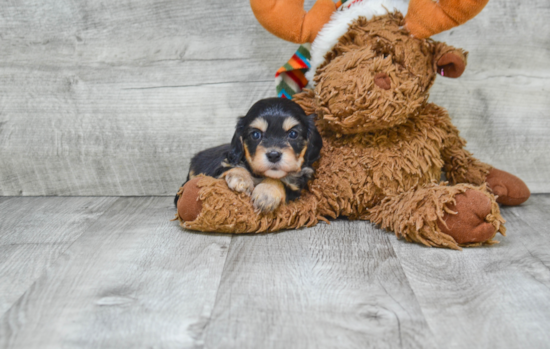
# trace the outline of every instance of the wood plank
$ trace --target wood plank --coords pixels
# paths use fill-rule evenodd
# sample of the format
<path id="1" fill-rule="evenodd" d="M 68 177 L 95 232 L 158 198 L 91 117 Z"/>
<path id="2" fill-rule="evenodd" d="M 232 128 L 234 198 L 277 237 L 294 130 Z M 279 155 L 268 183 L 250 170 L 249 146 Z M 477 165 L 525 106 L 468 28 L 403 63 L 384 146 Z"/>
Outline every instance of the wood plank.
<path id="1" fill-rule="evenodd" d="M 434 333 L 428 328 L 418 304 L 388 240 L 394 238 L 372 228 L 369 223 L 359 222 L 336 221 L 329 226 L 322 224 L 310 229 L 272 234 L 235 236 L 231 244 L 211 321 L 207 324 L 205 348 L 227 347 L 234 348 L 352 348 L 393 348 L 397 347 L 422 348 L 432 348 Z"/>
<path id="2" fill-rule="evenodd" d="M 0 115 L 0 166 L 4 169 L 0 174 L 0 195 L 173 195 L 186 176 L 189 161 L 194 152 L 230 140 L 237 115 L 242 115 L 259 96 L 273 96 L 273 72 L 294 52 L 295 46 L 272 37 L 256 22 L 247 3 L 237 2 L 229 4 L 221 1 L 195 4 L 192 12 L 179 1 L 130 1 L 114 4 L 62 1 L 32 1 L 23 7 L 15 3 L 6 4 L 0 11 L 6 21 L 0 21 L 2 51 L 0 55 L 0 80 L 7 82 L 0 87 L 3 109 Z M 43 30 L 34 33 L 28 30 L 29 23 L 41 22 Z M 30 142 L 28 134 L 39 134 L 39 140 Z M 20 45 L 22 38 L 28 38 L 28 45 Z M 225 11 L 211 11 L 222 7 Z"/>
<path id="3" fill-rule="evenodd" d="M 292 54 L 296 46 L 276 38 L 261 28 L 254 18 L 247 2 L 210 1 L 194 3 L 192 9 L 178 0 L 131 0 L 113 3 L 63 0 L 31 1 L 5 3 L 0 10 L 0 81 L 0 195 L 173 195 L 185 177 L 190 157 L 195 152 L 230 140 L 236 117 L 243 114 L 255 100 L 274 95 L 273 74 Z M 463 26 L 434 37 L 470 51 L 468 68 L 459 80 L 439 78 L 432 90 L 432 100 L 447 108 L 477 157 L 524 179 L 534 193 L 550 193 L 550 182 L 546 180 L 550 165 L 546 150 L 550 148 L 550 100 L 546 97 L 550 87 L 550 21 L 550 9 L 547 0 L 522 1 L 491 1 L 480 15 Z M 32 30 L 38 22 L 42 30 Z"/>
<path id="4" fill-rule="evenodd" d="M 507 236 L 498 238 L 502 243 L 490 247 L 470 248 L 460 252 L 426 248 L 393 239 L 392 244 L 414 291 L 431 330 L 436 334 L 439 347 L 462 348 L 478 347 L 483 348 L 546 348 L 550 340 L 550 274 L 547 246 L 550 241 L 546 228 L 550 206 L 550 195 L 533 196 L 526 205 L 503 209 L 508 229 Z"/>
<path id="5" fill-rule="evenodd" d="M 209 144 L 221 144 L 231 139 L 237 117 L 244 114 L 249 105 L 254 102 L 253 97 L 241 95 L 244 87 L 251 84 L 262 90 L 261 83 L 232 83 L 181 88 L 120 90 L 119 86 L 109 86 L 116 80 L 130 79 L 145 72 L 134 72 L 113 76 L 105 76 L 101 71 L 89 73 L 97 79 L 105 79 L 94 86 L 81 86 L 81 91 L 59 103 L 53 97 L 26 102 L 25 88 L 21 87 L 19 96 L 4 107 L 10 111 L 20 108 L 20 104 L 28 104 L 37 119 L 33 121 L 33 126 L 23 125 L 23 120 L 11 120 L 7 123 L 20 131 L 0 133 L 0 139 L 4 133 L 10 140 L 0 151 L 0 195 L 174 195 L 187 176 L 189 162 L 194 153 L 207 148 Z M 63 85 L 53 74 L 47 74 L 41 84 L 42 94 L 53 85 Z M 29 142 L 29 134 L 35 132 L 34 127 L 47 130 L 39 142 Z M 177 68 L 167 69 L 175 73 L 182 70 Z M 163 68 L 157 68 L 149 72 L 153 74 Z M 269 95 L 269 88 L 264 88 L 265 96 Z M 24 157 L 20 156 L 21 150 L 26 152 Z"/>
<path id="6" fill-rule="evenodd" d="M 110 205 L 114 202 L 115 198 L 95 198 L 86 197 L 82 198 L 0 198 L 0 315 L 4 313 L 29 287 L 45 270 L 55 262 L 76 239 L 100 216 L 109 209 Z"/>
<path id="7" fill-rule="evenodd" d="M 201 346 L 203 330 L 210 316 L 231 236 L 208 235 L 185 232 L 174 222 L 170 222 L 174 211 L 168 198 L 120 198 L 95 224 L 91 225 L 54 265 L 49 268 L 5 314 L 0 321 L 0 348 L 48 348 L 71 347 L 86 348 L 159 347 L 192 347 Z"/>
<path id="8" fill-rule="evenodd" d="M 528 250 L 531 255 L 542 263 L 550 270 L 550 251 L 548 248 L 549 238 L 550 195 L 544 194 L 532 196 L 527 202 L 519 206 L 513 207 L 506 207 L 502 208 L 503 214 L 507 219 L 506 226 L 514 238 L 514 243 L 519 242 Z"/>

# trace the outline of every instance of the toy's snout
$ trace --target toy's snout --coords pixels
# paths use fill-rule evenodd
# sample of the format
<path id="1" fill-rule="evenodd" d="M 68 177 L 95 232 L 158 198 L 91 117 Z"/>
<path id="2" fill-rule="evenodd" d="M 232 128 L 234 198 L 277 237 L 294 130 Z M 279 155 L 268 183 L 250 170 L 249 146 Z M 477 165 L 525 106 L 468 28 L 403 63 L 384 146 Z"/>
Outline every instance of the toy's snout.
<path id="1" fill-rule="evenodd" d="M 389 77 L 386 73 L 382 72 L 376 74 L 374 78 L 374 82 L 377 86 L 381 88 L 381 89 L 388 90 L 391 88 L 391 81 Z"/>

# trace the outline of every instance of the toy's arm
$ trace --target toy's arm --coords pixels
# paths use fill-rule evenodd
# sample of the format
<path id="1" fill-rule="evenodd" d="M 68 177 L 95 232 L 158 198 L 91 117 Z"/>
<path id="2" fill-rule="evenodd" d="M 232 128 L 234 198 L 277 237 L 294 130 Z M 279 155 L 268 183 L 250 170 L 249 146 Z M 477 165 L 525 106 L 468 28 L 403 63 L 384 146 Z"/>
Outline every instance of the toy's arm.
<path id="1" fill-rule="evenodd" d="M 491 190 L 497 197 L 497 202 L 501 204 L 514 206 L 525 202 L 530 196 L 530 191 L 524 182 L 519 178 L 507 172 L 495 168 L 474 158 L 470 152 L 465 149 L 466 141 L 459 136 L 459 132 L 451 122 L 446 112 L 441 119 L 444 125 L 443 127 L 447 132 L 447 136 L 444 140 L 444 146 L 441 152 L 444 162 L 444 168 L 447 178 L 452 184 L 463 183 L 469 183 L 479 185 L 486 182 Z"/>
<path id="2" fill-rule="evenodd" d="M 492 167 L 476 159 L 468 150 L 464 149 L 466 142 L 463 138 L 459 136 L 459 132 L 454 125 L 451 124 L 449 118 L 447 127 L 448 135 L 444 142 L 444 147 L 441 152 L 444 162 L 444 169 L 446 176 L 450 183 L 454 184 L 461 183 L 468 183 L 480 185 L 486 182 L 486 179 Z"/>
<path id="3" fill-rule="evenodd" d="M 459 134 L 458 129 L 453 125 L 449 116 L 446 110 L 438 106 L 431 104 L 429 113 L 437 116 L 437 127 L 443 130 L 445 135 L 443 139 L 443 147 L 441 150 L 441 155 L 444 162 L 444 169 L 447 179 L 451 184 L 466 183 L 480 185 L 486 182 L 486 178 L 492 167 L 476 159 L 468 150 L 464 149 L 466 142 Z"/>

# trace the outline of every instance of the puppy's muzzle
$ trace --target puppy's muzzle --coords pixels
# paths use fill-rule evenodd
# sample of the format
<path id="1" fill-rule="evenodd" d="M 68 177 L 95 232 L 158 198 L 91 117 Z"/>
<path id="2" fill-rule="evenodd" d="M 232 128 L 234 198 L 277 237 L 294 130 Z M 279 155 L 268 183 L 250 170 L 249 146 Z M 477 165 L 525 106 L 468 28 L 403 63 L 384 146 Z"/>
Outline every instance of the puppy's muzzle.
<path id="1" fill-rule="evenodd" d="M 280 161 L 282 157 L 282 153 L 278 151 L 272 150 L 270 152 L 269 150 L 266 154 L 267 159 L 272 163 L 276 163 Z"/>

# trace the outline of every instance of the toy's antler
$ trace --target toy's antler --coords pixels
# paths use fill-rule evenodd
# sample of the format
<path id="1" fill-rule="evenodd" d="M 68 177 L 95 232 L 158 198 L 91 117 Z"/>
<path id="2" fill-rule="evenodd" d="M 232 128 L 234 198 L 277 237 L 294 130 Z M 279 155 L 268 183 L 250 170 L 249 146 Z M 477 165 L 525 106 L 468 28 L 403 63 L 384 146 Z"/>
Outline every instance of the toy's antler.
<path id="1" fill-rule="evenodd" d="M 255 16 L 263 27 L 273 34 L 285 40 L 297 43 L 313 42 L 318 32 L 329 20 L 336 7 L 332 0 L 318 0 L 308 13 L 303 8 L 304 0 L 249 0 Z"/>
<path id="2" fill-rule="evenodd" d="M 407 28 L 412 35 L 419 38 L 426 38 L 464 23 L 476 16 L 485 6 L 489 0 L 440 0 L 436 1 L 430 0 L 411 0 L 409 6 L 407 14 L 405 18 Z"/>

